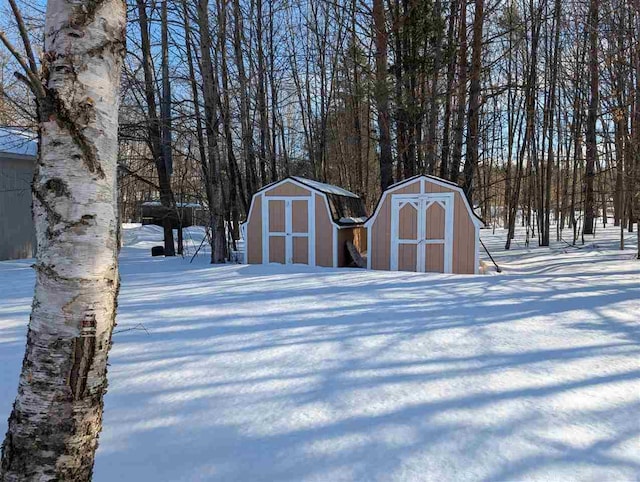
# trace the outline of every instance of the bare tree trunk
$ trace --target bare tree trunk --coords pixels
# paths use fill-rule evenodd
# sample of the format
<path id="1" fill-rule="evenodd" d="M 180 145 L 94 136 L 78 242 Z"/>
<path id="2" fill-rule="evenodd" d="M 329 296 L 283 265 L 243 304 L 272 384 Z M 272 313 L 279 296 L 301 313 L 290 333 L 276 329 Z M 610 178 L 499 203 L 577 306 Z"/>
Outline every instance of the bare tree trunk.
<path id="1" fill-rule="evenodd" d="M 467 152 L 464 166 L 463 185 L 464 193 L 471 204 L 473 200 L 473 182 L 474 174 L 478 165 L 479 153 L 479 134 L 480 106 L 482 55 L 482 40 L 484 13 L 484 0 L 475 0 L 475 7 L 473 29 L 472 56 L 470 82 L 470 90 L 468 114 L 468 123 Z"/>
<path id="2" fill-rule="evenodd" d="M 510 29 L 508 36 L 508 50 L 507 75 L 507 151 L 504 196 L 504 214 L 503 225 L 507 228 L 510 226 L 509 221 L 512 199 L 511 195 L 513 179 L 513 174 L 512 161 L 514 146 L 514 140 L 519 118 L 520 102 L 516 108 L 515 103 L 515 94 L 512 87 L 513 71 L 514 64 L 517 63 L 517 55 L 514 63 L 513 40 L 513 29 Z"/>
<path id="3" fill-rule="evenodd" d="M 222 90 L 222 102 L 221 106 L 222 116 L 222 122 L 226 145 L 227 161 L 230 182 L 229 191 L 229 199 L 232 222 L 234 226 L 234 236 L 236 235 L 235 226 L 239 226 L 239 222 L 240 216 L 238 204 L 238 198 L 245 213 L 248 213 L 251 196 L 244 187 L 242 180 L 242 175 L 239 168 L 236 156 L 233 149 L 233 139 L 229 90 L 229 74 L 227 64 L 227 52 L 226 48 L 227 22 L 226 4 L 224 0 L 217 2 L 218 26 L 219 31 L 218 36 L 218 43 L 220 54 L 220 59 Z"/>
<path id="4" fill-rule="evenodd" d="M 243 23 L 239 0 L 233 0 L 233 12 L 234 22 L 233 43 L 240 90 L 239 95 L 240 101 L 241 134 L 246 172 L 246 179 L 247 189 L 251 195 L 258 189 L 253 142 L 248 95 L 247 79 L 244 64 L 244 58 L 242 50 L 243 28 Z"/>
<path id="5" fill-rule="evenodd" d="M 390 124 L 389 101 L 389 93 L 387 81 L 387 46 L 388 36 L 387 32 L 383 0 L 374 0 L 373 5 L 373 15 L 375 35 L 375 41 L 376 51 L 375 55 L 376 69 L 376 78 L 375 95 L 378 113 L 378 126 L 380 138 L 380 157 L 379 159 L 381 188 L 383 192 L 387 187 L 393 183 L 392 167 L 393 163 L 391 143 Z"/>
<path id="6" fill-rule="evenodd" d="M 638 207 L 640 199 L 640 45 L 636 44 L 633 54 L 634 59 L 635 81 L 632 128 L 632 143 L 633 155 L 629 157 L 630 168 L 627 173 L 629 177 L 629 187 L 628 191 L 629 203 L 629 230 L 633 230 L 633 225 L 634 219 L 637 223 L 636 229 L 637 233 L 637 249 L 636 258 L 640 260 L 640 213 Z M 640 0 L 634 0 L 634 14 L 636 38 L 640 35 Z"/>
<path id="7" fill-rule="evenodd" d="M 18 393 L 9 421 L 7 434 L 3 444 L 0 477 L 2 481 L 43 480 L 87 481 L 91 479 L 95 452 L 102 421 L 103 396 L 107 386 L 107 359 L 115 317 L 118 288 L 116 182 L 118 146 L 117 140 L 120 73 L 125 50 L 126 7 L 122 0 L 99 0 L 76 2 L 49 0 L 47 7 L 45 45 L 39 114 L 41 139 L 39 162 L 33 186 L 33 211 L 38 244 L 35 293 Z"/>
<path id="8" fill-rule="evenodd" d="M 555 0 L 554 5 L 554 37 L 553 56 L 551 68 L 551 76 L 549 88 L 549 95 L 547 107 L 548 123 L 548 151 L 546 164 L 544 196 L 543 206 L 544 205 L 542 224 L 541 229 L 541 246 L 549 246 L 550 242 L 551 202 L 551 190 L 554 162 L 554 145 L 553 141 L 554 121 L 557 83 L 558 57 L 560 45 L 560 36 L 561 4 L 561 0 Z"/>
<path id="9" fill-rule="evenodd" d="M 250 198 L 243 186 L 241 175 L 233 148 L 232 123 L 230 109 L 226 44 L 226 27 L 227 23 L 226 4 L 224 0 L 217 2 L 218 36 L 218 43 L 221 73 L 222 93 L 221 108 L 223 129 L 225 138 L 227 159 L 227 170 L 229 178 L 228 197 L 227 207 L 232 229 L 231 236 L 234 243 L 239 237 L 240 216 L 238 200 L 241 204 L 245 213 L 248 213 Z"/>
<path id="10" fill-rule="evenodd" d="M 458 183 L 459 172 L 462 156 L 462 149 L 464 133 L 464 126 L 466 99 L 467 69 L 467 35 L 466 12 L 466 0 L 460 0 L 459 31 L 458 73 L 458 83 L 456 99 L 457 104 L 454 131 L 453 145 L 450 174 L 451 181 Z"/>
<path id="11" fill-rule="evenodd" d="M 269 125 L 266 96 L 266 83 L 265 64 L 263 44 L 263 15 L 262 0 L 256 0 L 256 28 L 258 67 L 258 78 L 257 107 L 260 118 L 260 161 L 262 181 L 263 186 L 269 182 L 269 178 L 273 178 L 274 165 L 273 154 L 271 143 L 271 137 L 269 131 Z M 267 176 L 267 165 L 271 172 L 271 176 Z"/>
<path id="12" fill-rule="evenodd" d="M 596 125 L 599 101 L 599 96 L 598 49 L 598 30 L 599 0 L 590 0 L 588 19 L 589 41 L 589 67 L 590 99 L 586 124 L 586 134 L 585 138 L 586 144 L 585 187 L 585 200 L 584 204 L 585 214 L 583 229 L 584 234 L 594 234 L 594 220 L 596 216 L 595 209 L 594 187 L 595 169 L 597 162 L 597 148 Z"/>
<path id="13" fill-rule="evenodd" d="M 434 6 L 434 14 L 436 25 L 436 31 L 433 42 L 433 60 L 434 61 L 430 92 L 429 109 L 427 123 L 426 152 L 426 170 L 427 174 L 432 175 L 436 172 L 436 155 L 437 140 L 436 135 L 438 115 L 438 84 L 442 54 L 441 49 L 443 37 L 442 16 L 442 9 L 441 0 L 436 0 Z"/>
<path id="14" fill-rule="evenodd" d="M 450 179 L 449 165 L 451 115 L 452 105 L 452 97 L 456 65 L 456 57 L 453 52 L 455 29 L 455 22 L 459 0 L 452 0 L 450 4 L 450 15 L 448 28 L 447 41 L 450 57 L 447 68 L 447 77 L 445 97 L 445 108 L 443 122 L 443 127 L 440 170 L 439 173 L 441 178 Z"/>
<path id="15" fill-rule="evenodd" d="M 218 121 L 217 108 L 219 101 L 217 84 L 214 74 L 211 52 L 212 42 L 209 29 L 208 0 L 199 0 L 197 10 L 197 17 L 200 34 L 201 60 L 201 72 L 203 84 L 205 117 L 205 129 L 207 136 L 209 177 L 206 181 L 211 185 L 212 206 L 210 206 L 210 217 L 212 241 L 211 263 L 224 263 L 226 258 L 226 240 L 223 209 L 224 202 L 220 177 L 220 166 L 217 125 Z"/>
<path id="16" fill-rule="evenodd" d="M 508 220 L 508 231 L 505 249 L 510 249 L 511 242 L 515 234 L 515 226 L 518 209 L 518 199 L 520 195 L 521 183 L 525 157 L 528 149 L 535 152 L 535 148 L 530 149 L 530 144 L 535 142 L 535 120 L 536 106 L 535 99 L 537 72 L 537 63 L 539 43 L 540 23 L 540 19 L 541 15 L 540 10 L 536 11 L 533 6 L 533 1 L 530 5 L 532 28 L 530 61 L 527 76 L 527 83 L 525 91 L 525 132 L 523 141 L 518 154 L 518 161 L 515 185 L 512 191 L 512 199 L 509 211 Z M 529 220 L 527 223 L 527 240 L 528 238 Z M 531 176 L 527 174 L 527 178 L 530 180 Z M 530 203 L 528 203 L 528 210 L 530 211 Z M 531 169 L 529 165 L 529 174 Z M 527 216 L 530 218 L 530 212 Z"/>
<path id="17" fill-rule="evenodd" d="M 271 182 L 275 182 L 278 180 L 277 157 L 277 141 L 278 111 L 277 107 L 278 103 L 278 92 L 275 79 L 276 63 L 276 59 L 274 41 L 274 23 L 273 2 L 269 2 L 269 33 L 268 37 L 269 53 L 269 64 L 268 75 L 271 97 L 270 101 L 271 121 L 271 144 L 272 148 L 271 161 Z M 285 151 L 285 147 L 283 142 L 282 149 L 284 155 Z"/>
<path id="18" fill-rule="evenodd" d="M 617 114 L 615 117 L 614 128 L 615 149 L 616 157 L 616 172 L 614 202 L 614 222 L 616 226 L 624 226 L 624 191 L 625 187 L 624 176 L 625 159 L 627 154 L 628 124 L 628 108 L 625 103 L 626 81 L 623 67 L 625 60 L 623 54 L 624 42 L 622 25 L 618 25 L 618 31 L 616 37 L 617 42 L 616 45 L 618 53 L 615 60 L 615 78 Z M 621 242 L 625 242 L 622 237 Z"/>
<path id="19" fill-rule="evenodd" d="M 203 133 L 202 118 L 200 106 L 198 85 L 195 74 L 194 53 L 197 50 L 193 44 L 193 38 L 189 18 L 189 14 L 187 0 L 182 0 L 182 6 L 185 37 L 187 62 L 189 67 L 189 77 L 194 107 L 194 115 L 196 123 L 196 135 L 198 142 L 199 161 L 202 172 L 207 203 L 210 215 L 209 220 L 211 235 L 209 239 L 211 250 L 211 254 L 210 259 L 211 263 L 216 263 L 219 257 L 219 242 L 220 238 L 224 239 L 224 231 L 216 236 L 215 231 L 216 227 L 220 225 L 216 216 L 211 214 L 219 211 L 221 202 L 218 198 L 215 189 L 215 180 L 213 176 L 212 169 L 207 151 L 207 145 Z"/>
<path id="20" fill-rule="evenodd" d="M 169 215 L 175 208 L 175 202 L 171 188 L 170 173 L 167 168 L 168 164 L 164 156 L 164 150 L 162 146 L 162 135 L 160 123 L 157 113 L 155 85 L 151 55 L 151 42 L 149 36 L 149 24 L 147 16 L 145 0 L 137 0 L 140 28 L 145 90 L 145 98 L 147 105 L 149 146 L 156 166 L 160 195 L 160 200 L 165 212 L 163 220 L 164 242 L 164 256 L 175 256 L 175 249 L 171 219 Z"/>
<path id="21" fill-rule="evenodd" d="M 169 74 L 169 47 L 168 24 L 168 0 L 162 0 L 161 9 L 161 46 L 162 54 L 161 63 L 162 89 L 160 110 L 161 114 L 161 140 L 162 156 L 165 166 L 167 177 L 170 179 L 173 173 L 172 132 L 172 115 L 171 108 L 172 104 L 171 93 L 171 84 Z M 172 207 L 178 220 L 178 254 L 183 255 L 182 216 L 177 206 L 174 200 Z M 172 222 L 168 222 L 171 228 L 171 239 L 173 240 Z"/>

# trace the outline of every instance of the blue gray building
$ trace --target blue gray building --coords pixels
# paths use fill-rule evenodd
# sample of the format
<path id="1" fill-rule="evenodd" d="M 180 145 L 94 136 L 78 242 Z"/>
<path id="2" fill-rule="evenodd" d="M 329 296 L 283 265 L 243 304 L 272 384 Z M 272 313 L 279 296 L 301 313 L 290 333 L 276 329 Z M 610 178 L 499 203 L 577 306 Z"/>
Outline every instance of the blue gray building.
<path id="1" fill-rule="evenodd" d="M 31 187 L 37 155 L 37 144 L 35 136 L 31 133 L 14 129 L 0 128 L 0 260 L 28 258 L 35 256 L 36 243 L 34 226 L 31 211 Z"/>

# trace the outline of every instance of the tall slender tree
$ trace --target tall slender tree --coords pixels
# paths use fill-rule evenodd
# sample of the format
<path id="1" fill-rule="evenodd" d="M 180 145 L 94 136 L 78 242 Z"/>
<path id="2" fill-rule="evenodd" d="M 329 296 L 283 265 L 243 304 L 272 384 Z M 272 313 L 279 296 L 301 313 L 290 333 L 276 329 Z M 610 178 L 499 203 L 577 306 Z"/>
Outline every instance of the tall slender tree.
<path id="1" fill-rule="evenodd" d="M 388 68 L 387 61 L 388 38 L 383 0 L 373 0 L 373 17 L 375 45 L 375 70 L 376 74 L 375 93 L 378 121 L 380 152 L 379 160 L 381 189 L 384 190 L 393 183 L 392 171 L 393 167 L 392 150 L 390 128 L 389 95 L 389 89 L 387 81 Z"/>
<path id="2" fill-rule="evenodd" d="M 71 2 L 64 0 L 49 0 L 47 6 L 44 49 L 41 78 L 32 66 L 22 61 L 29 82 L 38 99 L 38 113 L 41 143 L 38 164 L 33 186 L 33 212 L 37 236 L 36 286 L 19 386 L 2 449 L 0 479 L 4 481 L 41 480 L 87 481 L 91 479 L 98 436 L 102 425 L 103 398 L 107 385 L 107 357 L 115 324 L 116 300 L 119 286 L 116 193 L 117 140 L 120 75 L 125 51 L 126 4 L 121 0 L 98 0 Z M 31 59 L 30 46 L 24 45 Z"/>
<path id="3" fill-rule="evenodd" d="M 175 256 L 175 246 L 173 234 L 173 225 L 171 220 L 176 207 L 171 184 L 171 160 L 165 156 L 170 154 L 170 132 L 166 133 L 157 112 L 157 100 L 156 85 L 152 57 L 150 33 L 150 24 L 147 12 L 146 0 L 136 0 L 139 19 L 144 80 L 144 88 L 146 105 L 147 127 L 147 142 L 157 171 L 160 200 L 163 207 L 164 256 Z M 164 138 L 163 132 L 169 137 Z M 167 96 L 166 101 L 170 101 Z"/>
<path id="4" fill-rule="evenodd" d="M 205 180 L 209 193 L 212 245 L 211 263 L 223 263 L 226 258 L 226 243 L 224 219 L 224 198 L 222 188 L 218 125 L 219 121 L 218 108 L 220 102 L 219 97 L 218 84 L 212 58 L 212 51 L 213 43 L 211 37 L 209 18 L 209 0 L 199 0 L 197 6 L 197 18 L 200 35 L 201 70 L 204 95 L 205 127 L 207 139 L 207 176 Z"/>
<path id="5" fill-rule="evenodd" d="M 463 173 L 463 187 L 465 194 L 471 203 L 473 196 L 473 178 L 478 165 L 479 149 L 479 136 L 481 80 L 482 60 L 482 41 L 484 17 L 484 0 L 476 0 L 473 25 L 472 56 L 470 79 L 470 89 L 468 113 L 468 122 L 467 149 Z"/>
<path id="6" fill-rule="evenodd" d="M 598 35 L 599 5 L 599 0 L 590 0 L 587 26 L 589 38 L 589 64 L 588 68 L 589 74 L 590 96 L 586 125 L 586 133 L 585 137 L 586 147 L 585 182 L 584 219 L 583 234 L 593 234 L 596 212 L 594 190 L 594 182 L 596 174 L 597 157 L 597 147 L 596 126 L 599 102 Z"/>

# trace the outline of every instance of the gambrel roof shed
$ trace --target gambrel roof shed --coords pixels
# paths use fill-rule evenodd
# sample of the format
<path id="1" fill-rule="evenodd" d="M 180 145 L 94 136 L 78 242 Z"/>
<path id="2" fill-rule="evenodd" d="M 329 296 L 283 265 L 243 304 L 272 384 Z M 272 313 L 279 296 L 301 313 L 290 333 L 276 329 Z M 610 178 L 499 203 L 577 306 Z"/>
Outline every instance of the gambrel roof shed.
<path id="1" fill-rule="evenodd" d="M 392 185 L 383 192 L 374 212 L 365 224 L 368 234 L 368 252 L 367 265 L 369 269 L 469 274 L 478 273 L 479 257 L 479 230 L 483 225 L 482 221 L 475 215 L 462 190 L 457 184 L 432 176 L 418 175 Z"/>
<path id="2" fill-rule="evenodd" d="M 244 229 L 246 245 L 246 261 L 250 264 L 279 263 L 286 264 L 299 263 L 314 266 L 336 267 L 348 265 L 349 261 L 345 246 L 347 241 L 351 241 L 361 250 L 365 249 L 366 237 L 363 225 L 366 220 L 366 211 L 362 199 L 355 194 L 336 186 L 300 177 L 289 177 L 280 181 L 267 185 L 254 194 Z"/>

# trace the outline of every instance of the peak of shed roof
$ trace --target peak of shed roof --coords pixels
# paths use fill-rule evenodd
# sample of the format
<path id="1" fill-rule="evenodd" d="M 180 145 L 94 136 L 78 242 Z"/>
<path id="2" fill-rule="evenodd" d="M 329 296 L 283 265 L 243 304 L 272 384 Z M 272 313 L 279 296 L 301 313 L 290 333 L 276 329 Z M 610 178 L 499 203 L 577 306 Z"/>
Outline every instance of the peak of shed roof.
<path id="1" fill-rule="evenodd" d="M 258 190 L 256 194 L 274 188 L 279 185 L 287 182 L 296 183 L 302 187 L 321 193 L 326 197 L 331 217 L 334 222 L 341 226 L 353 226 L 361 224 L 366 220 L 367 216 L 366 208 L 361 197 L 340 187 L 301 177 L 295 176 L 289 176 L 279 181 L 271 183 Z"/>
<path id="2" fill-rule="evenodd" d="M 14 128 L 10 127 L 0 127 L 0 153 L 4 153 L 22 156 L 30 156 L 35 157 L 38 151 L 37 136 L 33 133 L 25 129 Z"/>
<path id="3" fill-rule="evenodd" d="M 458 189 L 462 189 L 460 185 L 452 181 L 438 177 L 433 175 L 423 174 L 417 174 L 405 179 L 398 181 L 391 185 L 386 188 L 391 189 L 400 185 L 406 184 L 412 182 L 417 179 L 424 178 L 443 184 L 446 184 Z"/>
<path id="4" fill-rule="evenodd" d="M 464 204 L 474 220 L 475 224 L 479 223 L 481 227 L 485 226 L 483 219 L 478 215 L 470 204 L 461 186 L 454 182 L 431 175 L 422 174 L 418 174 L 397 182 L 389 186 L 383 191 L 373 214 L 367 219 L 367 224 L 371 224 L 372 221 L 376 216 L 384 198 L 385 198 L 388 193 L 406 184 L 409 184 L 418 180 L 423 179 L 431 182 L 449 187 L 459 192 Z"/>
<path id="5" fill-rule="evenodd" d="M 347 197 L 355 198 L 359 198 L 359 196 L 351 192 L 337 186 L 309 179 L 296 176 L 291 176 L 291 178 L 314 189 L 324 193 Z"/>

